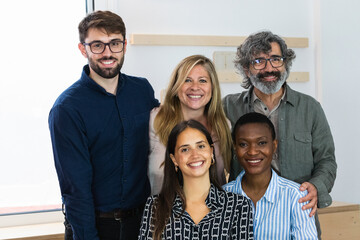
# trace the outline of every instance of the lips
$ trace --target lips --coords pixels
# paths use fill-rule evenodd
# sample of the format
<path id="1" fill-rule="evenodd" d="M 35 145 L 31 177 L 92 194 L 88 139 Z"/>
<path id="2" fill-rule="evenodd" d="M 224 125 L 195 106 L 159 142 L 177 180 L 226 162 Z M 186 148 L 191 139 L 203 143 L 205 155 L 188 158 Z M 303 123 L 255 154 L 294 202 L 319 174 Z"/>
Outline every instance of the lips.
<path id="1" fill-rule="evenodd" d="M 257 78 L 262 79 L 264 81 L 275 81 L 280 78 L 281 74 L 282 73 L 275 71 L 271 71 L 273 72 L 269 72 L 261 73 L 257 74 Z"/>
<path id="2" fill-rule="evenodd" d="M 258 159 L 246 159 L 246 161 L 249 165 L 254 166 L 255 166 L 261 163 L 263 159 L 256 158 Z"/>
<path id="3" fill-rule="evenodd" d="M 187 95 L 190 99 L 196 99 L 194 100 L 199 99 L 203 96 L 201 95 L 191 95 L 193 94 L 189 95 L 191 94 Z"/>
<path id="4" fill-rule="evenodd" d="M 105 65 L 109 65 L 115 62 L 111 60 L 112 61 L 103 61 L 101 62 Z"/>
<path id="5" fill-rule="evenodd" d="M 103 58 L 99 59 L 99 61 L 102 65 L 110 67 L 114 65 L 115 63 L 116 65 L 116 59 L 111 57 L 112 58 Z"/>
<path id="6" fill-rule="evenodd" d="M 188 166 L 192 168 L 196 168 L 201 167 L 204 163 L 206 161 L 195 161 L 197 162 L 192 162 L 187 164 Z"/>

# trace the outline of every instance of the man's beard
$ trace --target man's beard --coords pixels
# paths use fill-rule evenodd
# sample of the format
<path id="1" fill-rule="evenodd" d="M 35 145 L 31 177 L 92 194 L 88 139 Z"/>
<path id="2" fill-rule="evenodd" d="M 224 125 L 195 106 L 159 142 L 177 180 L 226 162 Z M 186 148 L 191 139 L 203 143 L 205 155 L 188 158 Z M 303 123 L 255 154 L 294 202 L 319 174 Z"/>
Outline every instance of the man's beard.
<path id="1" fill-rule="evenodd" d="M 107 79 L 113 78 L 118 75 L 122 67 L 124 60 L 124 56 L 123 56 L 119 64 L 118 62 L 114 68 L 101 68 L 99 64 L 96 61 L 108 60 L 112 60 L 117 61 L 117 59 L 113 57 L 106 57 L 99 59 L 95 61 L 94 60 L 90 58 L 88 58 L 89 64 L 90 66 L 93 70 L 95 72 L 100 76 Z"/>
<path id="2" fill-rule="evenodd" d="M 279 91 L 285 82 L 288 77 L 288 73 L 286 70 L 283 72 L 275 71 L 271 72 L 259 73 L 256 75 L 251 75 L 249 76 L 250 80 L 254 87 L 255 87 L 259 90 L 265 94 L 270 95 L 275 93 Z M 269 76 L 274 76 L 278 78 L 274 81 L 266 81 L 262 80 L 263 78 Z"/>

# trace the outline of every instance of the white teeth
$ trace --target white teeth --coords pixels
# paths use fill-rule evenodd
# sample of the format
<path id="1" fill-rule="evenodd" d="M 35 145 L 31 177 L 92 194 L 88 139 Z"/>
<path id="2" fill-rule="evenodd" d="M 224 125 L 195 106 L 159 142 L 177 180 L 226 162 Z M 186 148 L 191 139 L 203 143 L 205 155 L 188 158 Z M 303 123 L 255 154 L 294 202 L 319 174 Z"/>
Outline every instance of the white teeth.
<path id="1" fill-rule="evenodd" d="M 190 98 L 195 98 L 193 99 L 201 98 L 201 95 L 189 95 Z"/>
<path id="2" fill-rule="evenodd" d="M 112 61 L 103 61 L 103 64 L 108 65 L 108 64 L 112 64 L 114 62 Z"/>
<path id="3" fill-rule="evenodd" d="M 249 163 L 257 163 L 261 161 L 262 160 L 248 160 Z"/>
<path id="4" fill-rule="evenodd" d="M 196 167 L 202 165 L 203 162 L 197 162 L 189 164 L 191 166 Z"/>

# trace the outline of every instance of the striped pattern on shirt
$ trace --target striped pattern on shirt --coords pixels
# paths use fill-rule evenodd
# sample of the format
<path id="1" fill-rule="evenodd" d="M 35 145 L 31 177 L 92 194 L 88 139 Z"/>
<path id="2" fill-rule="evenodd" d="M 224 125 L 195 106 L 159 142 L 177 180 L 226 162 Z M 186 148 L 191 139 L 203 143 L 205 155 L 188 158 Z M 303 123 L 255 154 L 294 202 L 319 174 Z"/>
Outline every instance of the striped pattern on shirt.
<path id="1" fill-rule="evenodd" d="M 309 202 L 298 203 L 298 200 L 302 197 L 307 195 L 307 191 L 301 192 L 299 189 L 300 185 L 299 184 L 279 176 L 272 169 L 272 177 L 268 187 L 264 195 L 256 204 L 256 210 L 253 203 L 243 190 L 241 185 L 241 181 L 245 173 L 244 169 L 235 180 L 223 186 L 224 190 L 236 193 L 247 197 L 252 203 L 254 211 L 254 237 L 259 240 L 266 239 L 275 239 L 279 240 L 286 239 L 317 239 L 317 232 L 314 217 L 309 217 L 310 209 L 304 210 L 300 208 Z"/>

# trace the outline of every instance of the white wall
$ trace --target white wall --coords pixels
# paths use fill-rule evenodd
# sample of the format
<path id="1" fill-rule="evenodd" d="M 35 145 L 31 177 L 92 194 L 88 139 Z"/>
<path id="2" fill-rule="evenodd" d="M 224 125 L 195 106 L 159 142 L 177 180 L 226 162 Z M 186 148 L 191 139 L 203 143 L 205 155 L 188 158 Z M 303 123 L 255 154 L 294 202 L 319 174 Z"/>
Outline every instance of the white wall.
<path id="1" fill-rule="evenodd" d="M 321 9 L 322 37 L 321 42 L 322 52 L 321 56 L 322 62 L 323 105 L 329 122 L 331 127 L 335 142 L 338 167 L 338 175 L 332 195 L 337 200 L 360 203 L 360 158 L 356 152 L 359 146 L 357 146 L 360 129 L 359 123 L 360 115 L 360 103 L 359 99 L 360 79 L 359 73 L 360 65 L 360 28 L 358 25 L 360 22 L 360 1 L 354 0 L 321 0 Z"/>
<path id="2" fill-rule="evenodd" d="M 309 48 L 303 49 L 294 49 L 297 55 L 292 71 L 310 71 L 310 81 L 303 83 L 290 83 L 291 87 L 297 90 L 308 94 L 318 99 L 322 104 L 327 115 L 335 140 L 337 161 L 339 166 L 338 175 L 332 194 L 333 200 L 360 203 L 360 182 L 358 177 L 354 177 L 360 169 L 360 162 L 355 151 L 356 136 L 360 134 L 360 129 L 355 121 L 360 117 L 359 102 L 356 98 L 360 80 L 356 72 L 359 54 L 358 38 L 360 34 L 358 25 L 360 18 L 358 11 L 360 4 L 357 0 L 306 0 L 302 1 L 286 0 L 260 0 L 256 1 L 246 0 L 171 0 L 134 0 L 130 1 L 120 0 L 98 1 L 95 2 L 95 9 L 106 9 L 115 11 L 123 18 L 127 27 L 127 39 L 133 33 L 170 34 L 227 35 L 246 36 L 257 31 L 267 29 L 281 36 L 288 37 L 309 37 Z M 169 77 L 176 64 L 184 57 L 194 54 L 203 54 L 212 59 L 213 51 L 236 51 L 233 47 L 133 46 L 129 44 L 127 50 L 123 73 L 147 77 L 152 84 L 158 97 L 161 90 L 167 87 Z M 221 87 L 223 96 L 230 93 L 242 91 L 239 84 L 223 83 Z"/>

